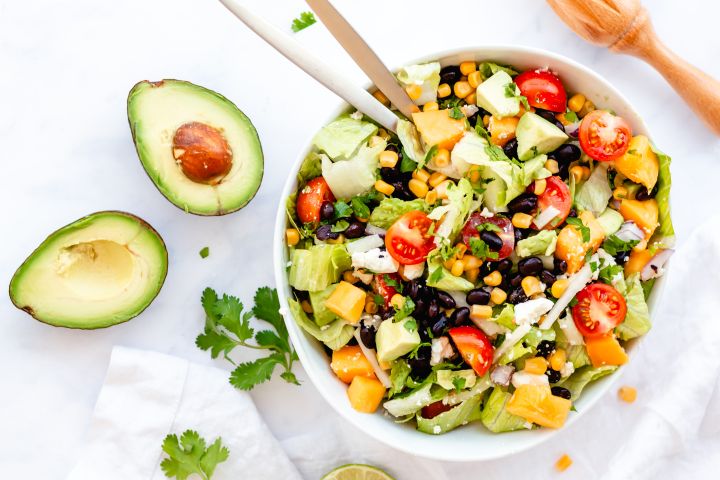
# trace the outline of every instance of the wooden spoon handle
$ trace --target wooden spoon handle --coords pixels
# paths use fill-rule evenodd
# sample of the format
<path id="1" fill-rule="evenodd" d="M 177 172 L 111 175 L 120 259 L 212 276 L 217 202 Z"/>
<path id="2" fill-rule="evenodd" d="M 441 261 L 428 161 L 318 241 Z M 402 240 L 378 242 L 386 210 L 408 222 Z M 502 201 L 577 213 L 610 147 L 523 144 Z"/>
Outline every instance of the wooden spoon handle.
<path id="1" fill-rule="evenodd" d="M 613 51 L 632 55 L 644 60 L 657 70 L 713 132 L 720 136 L 720 82 L 689 63 L 677 55 L 661 42 L 654 30 L 647 11 L 643 8 L 627 32 L 614 44 L 609 47 Z"/>

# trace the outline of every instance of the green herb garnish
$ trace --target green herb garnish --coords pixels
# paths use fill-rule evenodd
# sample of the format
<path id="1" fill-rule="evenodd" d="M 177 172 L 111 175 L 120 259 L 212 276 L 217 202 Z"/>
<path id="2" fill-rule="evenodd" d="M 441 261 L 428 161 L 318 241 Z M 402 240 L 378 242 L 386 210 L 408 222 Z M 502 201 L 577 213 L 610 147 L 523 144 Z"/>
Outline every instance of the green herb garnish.
<path id="1" fill-rule="evenodd" d="M 300 14 L 298 18 L 293 19 L 291 26 L 292 31 L 296 33 L 312 25 L 317 21 L 313 13 L 309 11 L 305 11 Z"/>
<path id="2" fill-rule="evenodd" d="M 590 230 L 582 221 L 582 220 L 576 217 L 568 217 L 566 220 L 567 224 L 571 225 L 577 228 L 580 232 L 582 236 L 583 242 L 589 242 L 591 237 Z"/>
<path id="3" fill-rule="evenodd" d="M 186 480 L 190 475 L 197 474 L 202 480 L 210 480 L 218 464 L 227 460 L 229 456 L 229 449 L 222 445 L 222 440 L 219 436 L 213 443 L 207 446 L 206 442 L 196 431 L 186 430 L 179 438 L 174 434 L 165 436 L 161 449 L 170 457 L 164 459 L 160 466 L 166 477 L 181 480 Z"/>
<path id="4" fill-rule="evenodd" d="M 200 257 L 203 258 L 203 259 L 208 257 L 210 252 L 209 247 L 205 246 L 199 252 Z"/>

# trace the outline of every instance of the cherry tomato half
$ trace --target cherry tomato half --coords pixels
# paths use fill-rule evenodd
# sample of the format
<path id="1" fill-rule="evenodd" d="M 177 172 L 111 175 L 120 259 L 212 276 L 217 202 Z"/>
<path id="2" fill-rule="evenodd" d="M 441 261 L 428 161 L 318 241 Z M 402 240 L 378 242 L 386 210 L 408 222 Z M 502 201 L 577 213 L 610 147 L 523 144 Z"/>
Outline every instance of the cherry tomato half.
<path id="1" fill-rule="evenodd" d="M 538 210 L 541 212 L 549 207 L 553 207 L 559 211 L 555 218 L 542 227 L 549 230 L 555 228 L 563 222 L 569 214 L 572 206 L 572 200 L 570 194 L 569 188 L 561 178 L 557 176 L 546 177 L 546 187 L 544 192 L 538 196 Z M 538 229 L 534 222 L 531 228 Z"/>
<path id="2" fill-rule="evenodd" d="M 475 372 L 479 376 L 484 375 L 489 369 L 492 363 L 494 350 L 492 344 L 486 334 L 477 328 L 472 326 L 462 326 L 451 328 L 448 332 L 463 359 Z"/>
<path id="3" fill-rule="evenodd" d="M 495 225 L 501 230 L 493 232 L 499 236 L 503 243 L 501 248 L 495 252 L 498 254 L 497 258 L 486 258 L 490 261 L 501 260 L 508 257 L 512 253 L 515 246 L 515 241 L 514 228 L 511 221 L 505 217 L 499 215 L 495 215 L 488 217 L 481 215 L 479 211 L 472 214 L 462 230 L 463 243 L 470 249 L 471 248 L 470 241 L 471 238 L 480 236 L 478 227 L 487 223 Z"/>
<path id="4" fill-rule="evenodd" d="M 421 412 L 421 416 L 426 419 L 431 419 L 453 408 L 454 405 L 449 405 L 445 403 L 441 400 L 430 404 L 422 408 Z"/>
<path id="5" fill-rule="evenodd" d="M 572 315 L 576 326 L 582 335 L 586 337 L 599 337 L 612 330 L 625 319 L 627 309 L 625 299 L 616 289 L 609 285 L 599 282 L 588 285 L 576 295 L 577 304 L 572 307 Z"/>
<path id="6" fill-rule="evenodd" d="M 530 106 L 556 112 L 566 112 L 566 92 L 559 78 L 549 71 L 529 70 L 522 73 L 515 78 L 515 82 L 518 86 L 522 95 L 526 97 Z"/>
<path id="7" fill-rule="evenodd" d="M 432 222 L 425 213 L 418 211 L 410 211 L 402 216 L 392 224 L 386 233 L 385 242 L 388 253 L 396 260 L 403 265 L 414 265 L 423 262 L 427 256 L 429 252 L 435 248 L 434 240 L 432 236 L 427 234 Z"/>
<path id="8" fill-rule="evenodd" d="M 383 297 L 384 301 L 384 306 L 388 307 L 393 296 L 398 293 L 398 289 L 396 287 L 388 285 L 388 278 L 390 282 L 401 286 L 401 279 L 399 275 L 395 273 L 390 273 L 388 274 L 376 274 L 374 277 L 374 283 L 373 288 L 375 292 Z"/>
<path id="9" fill-rule="evenodd" d="M 595 110 L 584 117 L 579 129 L 579 140 L 583 151 L 592 158 L 598 161 L 611 161 L 617 159 L 627 151 L 632 134 L 629 124 L 622 118 L 603 110 Z"/>
<path id="10" fill-rule="evenodd" d="M 298 195 L 296 204 L 297 214 L 301 222 L 306 223 L 313 223 L 320 221 L 320 212 L 322 204 L 327 201 L 334 202 L 335 198 L 330 189 L 327 183 L 323 177 L 319 176 L 309 181 L 306 186 L 302 189 Z"/>

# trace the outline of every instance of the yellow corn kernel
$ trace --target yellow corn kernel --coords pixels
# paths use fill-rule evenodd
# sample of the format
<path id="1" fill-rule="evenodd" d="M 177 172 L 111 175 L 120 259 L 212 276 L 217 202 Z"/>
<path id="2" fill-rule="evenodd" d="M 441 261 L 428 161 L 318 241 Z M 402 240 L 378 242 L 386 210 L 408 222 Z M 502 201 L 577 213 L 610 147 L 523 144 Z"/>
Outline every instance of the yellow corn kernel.
<path id="1" fill-rule="evenodd" d="M 327 240 L 326 239 L 326 243 L 331 244 L 341 244 L 345 242 L 345 236 L 342 234 L 340 234 L 337 238 L 333 239 L 332 238 Z"/>
<path id="2" fill-rule="evenodd" d="M 403 306 L 405 302 L 405 298 L 403 295 L 395 293 L 391 298 L 390 302 L 391 306 L 397 310 L 400 310 Z"/>
<path id="3" fill-rule="evenodd" d="M 378 307 L 374 300 L 372 296 L 368 296 L 364 307 L 364 311 L 369 314 L 373 314 L 377 313 L 378 309 Z"/>
<path id="4" fill-rule="evenodd" d="M 544 374 L 547 370 L 547 362 L 544 358 L 540 357 L 534 357 L 526 360 L 523 370 L 528 373 L 533 374 L 540 375 Z"/>
<path id="5" fill-rule="evenodd" d="M 438 86 L 437 93 L 438 98 L 444 98 L 449 96 L 452 92 L 451 88 L 447 83 L 443 83 Z"/>
<path id="6" fill-rule="evenodd" d="M 589 113 L 595 110 L 596 108 L 595 104 L 591 101 L 590 100 L 586 100 L 583 105 L 582 107 L 577 113 L 579 117 L 583 117 L 587 115 Z"/>
<path id="7" fill-rule="evenodd" d="M 343 273 L 343 280 L 349 283 L 353 284 L 358 282 L 359 280 L 353 273 L 351 270 L 348 270 Z"/>
<path id="8" fill-rule="evenodd" d="M 569 279 L 557 279 L 553 284 L 551 288 L 551 292 L 552 296 L 559 299 L 563 294 L 567 288 L 569 284 Z"/>
<path id="9" fill-rule="evenodd" d="M 429 205 L 433 205 L 437 202 L 438 196 L 437 197 L 437 192 L 433 190 L 428 192 L 427 193 L 425 197 L 425 202 Z"/>
<path id="10" fill-rule="evenodd" d="M 545 162 L 545 168 L 553 174 L 557 174 L 559 171 L 559 165 L 557 161 L 553 159 L 550 159 Z"/>
<path id="11" fill-rule="evenodd" d="M 465 97 L 465 101 L 470 105 L 476 105 L 477 103 L 477 96 L 475 91 L 472 91 L 470 94 Z"/>
<path id="12" fill-rule="evenodd" d="M 458 98 L 464 98 L 474 91 L 474 90 L 467 81 L 462 80 L 455 83 L 453 87 L 453 91 Z"/>
<path id="13" fill-rule="evenodd" d="M 526 296 L 530 297 L 534 295 L 542 292 L 542 286 L 540 281 L 537 277 L 533 276 L 527 276 L 522 279 L 521 284 L 523 290 Z"/>
<path id="14" fill-rule="evenodd" d="M 492 317 L 492 308 L 488 305 L 472 305 L 470 308 L 470 316 L 471 320 L 479 321 L 480 320 L 486 320 Z"/>
<path id="15" fill-rule="evenodd" d="M 479 268 L 475 268 L 473 269 L 468 270 L 465 272 L 465 276 L 467 280 L 474 284 L 479 276 L 480 270 Z"/>
<path id="16" fill-rule="evenodd" d="M 419 169 L 412 172 L 412 178 L 416 179 L 424 183 L 426 183 L 430 177 L 430 173 L 426 170 L 424 169 Z"/>
<path id="17" fill-rule="evenodd" d="M 575 113 L 579 112 L 582 108 L 586 101 L 586 97 L 582 94 L 579 93 L 572 96 L 568 101 L 568 109 Z"/>
<path id="18" fill-rule="evenodd" d="M 428 192 L 428 185 L 420 180 L 414 178 L 409 181 L 408 186 L 410 190 L 416 197 L 420 198 L 424 198 Z"/>
<path id="19" fill-rule="evenodd" d="M 514 227 L 520 228 L 524 229 L 529 228 L 533 220 L 532 216 L 526 213 L 518 212 L 513 215 L 512 219 L 512 223 Z"/>
<path id="20" fill-rule="evenodd" d="M 450 270 L 451 274 L 458 277 L 462 275 L 464 271 L 464 262 L 461 260 L 455 260 Z"/>
<path id="21" fill-rule="evenodd" d="M 460 63 L 459 68 L 462 75 L 469 76 L 471 73 L 476 72 L 476 65 L 474 61 L 468 61 Z"/>
<path id="22" fill-rule="evenodd" d="M 433 158 L 435 165 L 440 168 L 447 167 L 450 163 L 450 151 L 444 148 L 439 148 Z M 432 176 L 429 178 L 432 180 Z"/>
<path id="23" fill-rule="evenodd" d="M 567 470 L 572 464 L 572 459 L 566 454 L 559 458 L 555 464 L 555 468 L 559 471 L 561 472 Z"/>
<path id="24" fill-rule="evenodd" d="M 443 182 L 447 179 L 447 176 L 439 172 L 435 172 L 430 175 L 428 182 L 431 187 L 436 188 Z M 442 149 L 443 150 L 447 151 L 448 150 Z"/>
<path id="25" fill-rule="evenodd" d="M 618 186 L 620 187 L 615 188 L 613 192 L 613 198 L 619 200 L 628 198 L 628 190 L 627 188 L 623 186 Z"/>
<path id="26" fill-rule="evenodd" d="M 570 124 L 571 122 L 566 119 L 565 113 L 559 113 L 555 115 L 555 118 L 564 126 L 566 126 Z"/>
<path id="27" fill-rule="evenodd" d="M 387 183 L 382 180 L 377 180 L 374 185 L 375 189 L 379 192 L 389 196 L 394 192 L 394 187 L 391 185 Z"/>
<path id="28" fill-rule="evenodd" d="M 478 258 L 474 256 L 466 253 L 463 257 L 464 267 L 465 271 L 467 272 L 474 269 L 478 269 L 482 266 L 482 261 Z"/>
<path id="29" fill-rule="evenodd" d="M 374 97 L 381 103 L 386 106 L 390 106 L 390 102 L 388 98 L 379 90 L 378 90 L 373 93 Z"/>
<path id="30" fill-rule="evenodd" d="M 491 286 L 497 286 L 501 284 L 502 280 L 502 276 L 499 271 L 495 270 L 490 273 L 490 274 L 483 278 L 483 281 L 486 285 Z"/>
<path id="31" fill-rule="evenodd" d="M 539 180 L 535 180 L 533 193 L 536 195 L 542 195 L 546 189 L 547 185 L 547 183 L 546 179 L 537 179 Z"/>
<path id="32" fill-rule="evenodd" d="M 563 368 L 566 362 L 567 357 L 566 356 L 566 351 L 562 349 L 557 349 L 552 352 L 552 354 L 548 357 L 548 361 L 552 369 L 559 371 Z"/>
<path id="33" fill-rule="evenodd" d="M 620 399 L 628 403 L 632 403 L 636 400 L 637 396 L 637 391 L 635 388 L 628 386 L 624 386 L 619 389 L 618 394 Z"/>
<path id="34" fill-rule="evenodd" d="M 390 168 L 394 168 L 398 161 L 399 157 L 397 153 L 391 150 L 385 150 L 379 154 L 379 162 L 381 167 Z"/>
<path id="35" fill-rule="evenodd" d="M 451 182 L 450 180 L 445 180 L 435 187 L 435 190 L 437 193 L 438 198 L 442 199 L 446 199 L 448 198 L 447 193 L 447 189 Z"/>
<path id="36" fill-rule="evenodd" d="M 468 76 L 468 82 L 472 88 L 476 88 L 482 83 L 482 79 L 481 74 L 478 70 L 471 72 Z"/>
<path id="37" fill-rule="evenodd" d="M 462 259 L 467 251 L 467 247 L 464 243 L 460 242 L 456 244 L 454 248 L 455 248 L 457 258 Z"/>
<path id="38" fill-rule="evenodd" d="M 405 90 L 408 95 L 413 101 L 418 99 L 422 94 L 422 87 L 419 85 L 413 84 L 405 87 Z"/>
<path id="39" fill-rule="evenodd" d="M 378 135 L 373 135 L 368 141 L 368 146 L 373 147 L 383 144 L 384 146 L 385 142 L 385 141 L 382 137 Z"/>
<path id="40" fill-rule="evenodd" d="M 453 266 L 456 259 L 455 258 L 451 258 L 447 260 L 446 259 L 443 263 L 443 265 L 447 270 L 451 270 Z"/>
<path id="41" fill-rule="evenodd" d="M 506 298 L 507 298 L 507 294 L 503 289 L 496 287 L 494 288 L 493 288 L 491 292 L 490 299 L 494 304 L 499 305 L 505 302 Z"/>
<path id="42" fill-rule="evenodd" d="M 576 182 L 582 181 L 589 178 L 590 173 L 589 168 L 577 165 L 571 167 L 569 173 L 574 177 Z"/>
<path id="43" fill-rule="evenodd" d="M 428 102 L 423 105 L 423 111 L 435 111 L 439 109 L 439 106 L 437 102 L 431 101 L 432 102 Z"/>
<path id="44" fill-rule="evenodd" d="M 290 228 L 286 230 L 286 237 L 287 245 L 289 246 L 293 246 L 297 245 L 300 239 L 300 235 L 298 230 L 294 228 Z"/>
<path id="45" fill-rule="evenodd" d="M 484 115 L 482 121 L 483 119 L 483 125 L 484 127 L 488 127 L 490 120 L 490 115 Z"/>
<path id="46" fill-rule="evenodd" d="M 303 300 L 301 303 L 301 307 L 304 312 L 309 314 L 313 313 L 313 309 L 309 301 L 307 300 Z"/>

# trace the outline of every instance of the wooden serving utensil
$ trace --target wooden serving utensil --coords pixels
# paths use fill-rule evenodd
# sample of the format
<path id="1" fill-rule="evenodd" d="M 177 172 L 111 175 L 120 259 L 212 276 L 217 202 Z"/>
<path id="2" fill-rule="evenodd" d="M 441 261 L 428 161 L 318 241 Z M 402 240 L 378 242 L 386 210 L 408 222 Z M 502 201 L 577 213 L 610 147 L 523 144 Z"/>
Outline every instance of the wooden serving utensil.
<path id="1" fill-rule="evenodd" d="M 715 134 L 720 135 L 720 82 L 692 65 L 677 55 L 661 42 L 654 30 L 647 10 L 641 5 L 640 0 L 547 0 L 551 7 L 572 30 L 586 40 L 594 44 L 607 47 L 613 52 L 628 54 L 643 60 L 656 69 Z"/>

